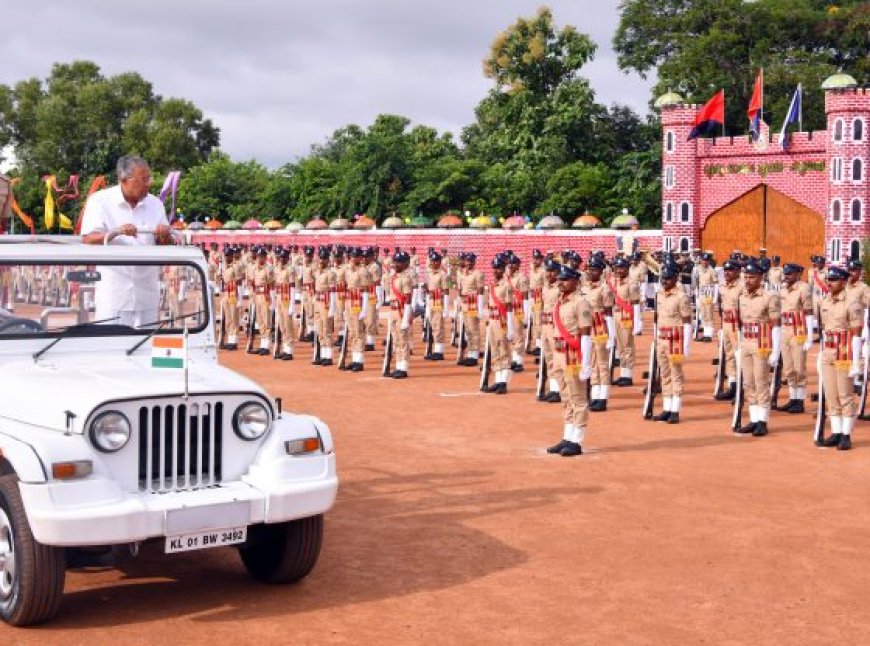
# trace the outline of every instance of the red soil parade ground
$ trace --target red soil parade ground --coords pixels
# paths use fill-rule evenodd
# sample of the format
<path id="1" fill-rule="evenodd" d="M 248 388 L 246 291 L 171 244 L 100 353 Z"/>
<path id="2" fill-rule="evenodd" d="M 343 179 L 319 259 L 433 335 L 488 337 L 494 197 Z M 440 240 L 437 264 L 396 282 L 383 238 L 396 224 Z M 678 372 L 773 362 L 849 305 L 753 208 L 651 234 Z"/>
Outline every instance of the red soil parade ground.
<path id="1" fill-rule="evenodd" d="M 380 379 L 379 353 L 369 353 L 366 372 L 355 374 L 311 366 L 308 346 L 300 348 L 293 363 L 225 352 L 221 360 L 261 382 L 290 409 L 322 416 L 335 434 L 341 485 L 337 504 L 327 516 L 324 550 L 312 575 L 299 585 L 272 587 L 252 582 L 232 548 L 163 556 L 158 545 L 119 569 L 70 572 L 60 613 L 50 625 L 26 630 L 0 629 L 0 639 L 9 644 L 381 644 L 385 643 L 604 644 L 792 644 L 863 643 L 870 632 L 870 558 L 870 445 L 867 422 L 859 422 L 852 452 L 814 448 L 811 437 L 813 403 L 804 416 L 773 413 L 767 438 L 737 437 L 730 432 L 730 405 L 711 401 L 714 344 L 694 344 L 687 365 L 687 392 L 680 426 L 642 421 L 640 378 L 633 389 L 614 389 L 608 413 L 592 414 L 584 457 L 547 456 L 543 448 L 561 438 L 561 406 L 533 401 L 534 373 L 530 370 L 512 380 L 508 396 L 478 395 L 476 370 L 421 360 L 423 345 L 417 341 L 409 380 Z M 650 339 L 648 332 L 639 339 L 642 362 Z"/>

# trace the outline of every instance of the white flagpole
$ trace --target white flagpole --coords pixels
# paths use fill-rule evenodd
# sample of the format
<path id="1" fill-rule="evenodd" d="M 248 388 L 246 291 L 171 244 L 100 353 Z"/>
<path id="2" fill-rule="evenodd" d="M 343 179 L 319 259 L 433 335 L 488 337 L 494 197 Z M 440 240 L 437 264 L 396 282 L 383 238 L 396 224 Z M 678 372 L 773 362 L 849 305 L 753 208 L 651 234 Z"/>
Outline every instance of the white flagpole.
<path id="1" fill-rule="evenodd" d="M 799 113 L 798 117 L 799 125 L 799 132 L 803 132 L 802 125 L 802 85 L 800 82 L 798 86 L 799 102 Z"/>

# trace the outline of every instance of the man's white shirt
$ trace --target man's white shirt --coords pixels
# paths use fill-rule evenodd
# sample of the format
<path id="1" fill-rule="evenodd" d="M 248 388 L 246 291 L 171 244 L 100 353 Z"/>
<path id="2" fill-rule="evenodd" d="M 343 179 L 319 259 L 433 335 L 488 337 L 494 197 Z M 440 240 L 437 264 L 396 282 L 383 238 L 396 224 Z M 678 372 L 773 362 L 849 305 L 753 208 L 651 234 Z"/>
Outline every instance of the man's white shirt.
<path id="1" fill-rule="evenodd" d="M 119 315 L 118 323 L 139 325 L 156 321 L 159 307 L 159 267 L 138 267 L 100 266 L 101 280 L 96 284 L 95 293 L 97 321 Z M 156 197 L 149 194 L 133 208 L 125 199 L 119 185 L 95 193 L 89 198 L 82 222 L 81 234 L 116 231 L 124 225 L 131 224 L 141 231 L 150 231 L 134 236 L 117 235 L 109 244 L 116 245 L 145 246 L 154 244 L 153 230 L 160 225 L 168 225 L 163 203 Z M 129 321 L 131 313 L 135 313 L 134 322 Z"/>

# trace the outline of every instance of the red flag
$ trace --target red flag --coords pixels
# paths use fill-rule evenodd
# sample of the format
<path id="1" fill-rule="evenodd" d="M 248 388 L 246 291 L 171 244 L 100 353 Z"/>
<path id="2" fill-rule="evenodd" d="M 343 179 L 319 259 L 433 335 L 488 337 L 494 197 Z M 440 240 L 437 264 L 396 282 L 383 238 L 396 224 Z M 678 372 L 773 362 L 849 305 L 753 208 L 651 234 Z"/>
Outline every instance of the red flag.
<path id="1" fill-rule="evenodd" d="M 760 134 L 760 125 L 763 108 L 763 67 L 756 78 L 753 93 L 748 108 L 747 113 L 750 123 L 749 130 L 752 136 L 753 140 L 757 140 Z"/>
<path id="2" fill-rule="evenodd" d="M 703 106 L 696 116 L 693 127 L 689 135 L 687 140 L 691 140 L 703 134 L 707 135 L 711 134 L 715 134 L 724 126 L 725 116 L 725 107 L 724 90 L 720 90 Z"/>

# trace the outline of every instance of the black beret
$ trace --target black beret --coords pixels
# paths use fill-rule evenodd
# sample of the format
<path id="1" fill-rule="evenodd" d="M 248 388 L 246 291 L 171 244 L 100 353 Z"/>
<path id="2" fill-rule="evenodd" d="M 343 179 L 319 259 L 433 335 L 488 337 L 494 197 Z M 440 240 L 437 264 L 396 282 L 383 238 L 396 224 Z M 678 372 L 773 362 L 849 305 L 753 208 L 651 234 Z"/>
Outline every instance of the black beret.
<path id="1" fill-rule="evenodd" d="M 827 280 L 847 280 L 849 276 L 847 271 L 841 267 L 837 266 L 829 266 L 827 274 Z"/>
<path id="2" fill-rule="evenodd" d="M 616 258 L 613 262 L 613 267 L 624 268 L 629 268 L 630 264 L 627 259 L 623 258 Z"/>
<path id="3" fill-rule="evenodd" d="M 575 270 L 569 266 L 563 265 L 560 270 L 558 280 L 580 280 L 580 273 Z"/>
<path id="4" fill-rule="evenodd" d="M 392 258 L 394 262 L 404 263 L 410 261 L 410 257 L 408 253 L 400 250 L 397 250 L 394 254 Z"/>
<path id="5" fill-rule="evenodd" d="M 544 258 L 543 254 L 540 249 L 534 249 L 532 254 L 533 258 L 537 259 Z"/>
<path id="6" fill-rule="evenodd" d="M 562 266 L 560 263 L 552 259 L 547 259 L 545 263 L 545 269 L 548 271 L 560 271 Z"/>
<path id="7" fill-rule="evenodd" d="M 504 269 L 507 264 L 506 258 L 502 255 L 498 255 L 493 258 L 491 262 L 491 266 L 495 269 Z"/>
<path id="8" fill-rule="evenodd" d="M 723 270 L 740 270 L 740 264 L 736 260 L 732 259 L 728 259 L 723 265 Z"/>
<path id="9" fill-rule="evenodd" d="M 863 269 L 863 264 L 861 260 L 853 259 L 847 263 L 847 268 L 850 270 Z"/>
<path id="10" fill-rule="evenodd" d="M 660 277 L 664 279 L 676 278 L 680 274 L 679 267 L 670 263 L 662 265 Z"/>
<path id="11" fill-rule="evenodd" d="M 744 268 L 744 272 L 748 274 L 757 275 L 764 274 L 765 271 L 761 263 L 754 259 L 747 262 Z"/>
<path id="12" fill-rule="evenodd" d="M 438 261 L 442 260 L 442 255 L 437 251 L 433 249 L 430 249 L 428 255 L 429 260 L 432 261 Z"/>
<path id="13" fill-rule="evenodd" d="M 606 265 L 605 261 L 601 258 L 597 256 L 593 256 L 588 263 L 588 267 L 591 269 L 601 269 L 601 270 L 605 269 Z"/>
<path id="14" fill-rule="evenodd" d="M 786 263 L 783 267 L 783 273 L 788 275 L 789 274 L 802 272 L 804 269 L 802 266 L 795 263 Z"/>

